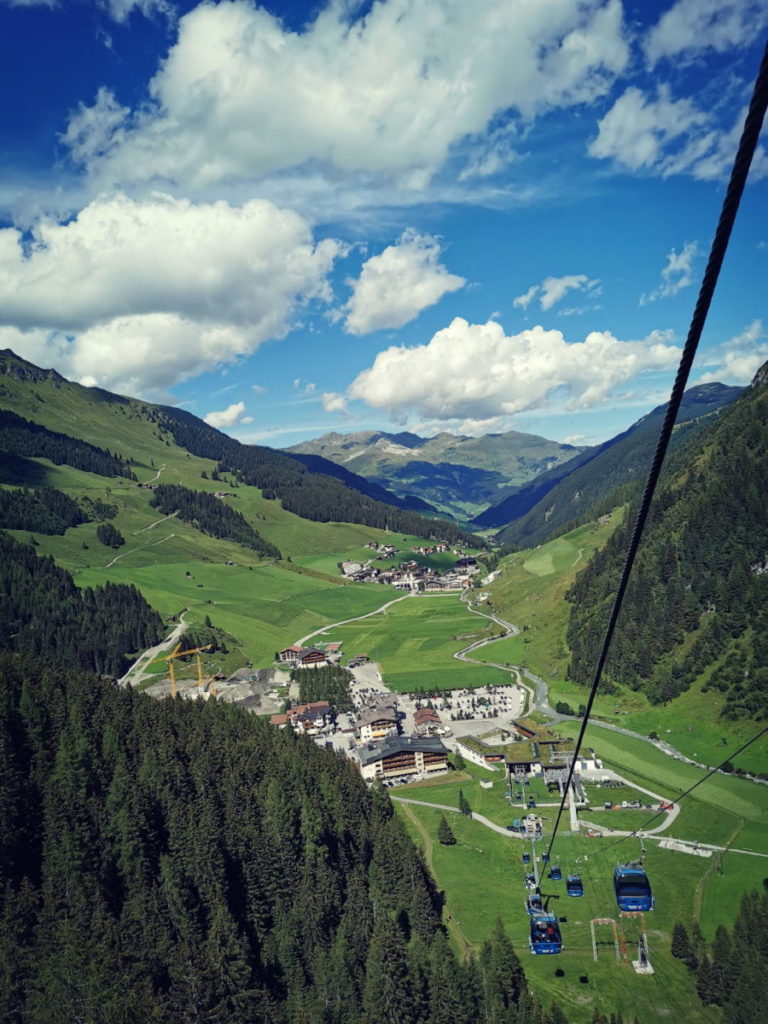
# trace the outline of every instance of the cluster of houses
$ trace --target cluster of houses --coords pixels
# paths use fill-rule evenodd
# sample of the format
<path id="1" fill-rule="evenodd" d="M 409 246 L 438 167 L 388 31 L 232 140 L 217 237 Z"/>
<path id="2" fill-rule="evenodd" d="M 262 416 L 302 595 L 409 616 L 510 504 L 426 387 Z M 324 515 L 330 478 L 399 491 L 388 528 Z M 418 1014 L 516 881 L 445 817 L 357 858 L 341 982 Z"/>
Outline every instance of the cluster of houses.
<path id="1" fill-rule="evenodd" d="M 458 559 L 451 570 L 443 573 L 423 565 L 415 559 L 405 559 L 395 566 L 385 567 L 376 566 L 374 562 L 392 559 L 401 552 L 395 545 L 371 541 L 364 546 L 376 553 L 372 558 L 364 561 L 347 560 L 338 564 L 342 574 L 347 579 L 358 582 L 387 584 L 401 590 L 420 591 L 461 590 L 470 585 L 472 576 L 479 570 L 475 557 L 466 555 L 464 550 L 442 541 L 429 545 L 416 545 L 410 549 L 414 554 L 426 556 L 451 552 Z"/>
<path id="2" fill-rule="evenodd" d="M 395 566 L 388 568 L 379 568 L 370 562 L 345 561 L 340 563 L 340 569 L 345 578 L 358 582 L 387 584 L 401 590 L 420 591 L 461 590 L 471 585 L 472 578 L 478 571 L 477 561 L 471 557 L 461 557 L 455 564 L 453 568 L 443 573 L 425 566 L 414 560 L 406 560 Z"/>
<path id="3" fill-rule="evenodd" d="M 297 732 L 304 734 L 313 735 L 332 724 L 333 718 L 333 710 L 328 701 L 318 701 L 309 703 L 297 705 L 291 708 L 286 713 L 271 715 L 270 724 L 281 728 L 290 726 Z"/>
<path id="4" fill-rule="evenodd" d="M 296 644 L 276 652 L 276 661 L 292 669 L 301 668 L 320 668 L 337 662 L 341 659 L 343 642 L 333 642 L 307 646 Z"/>

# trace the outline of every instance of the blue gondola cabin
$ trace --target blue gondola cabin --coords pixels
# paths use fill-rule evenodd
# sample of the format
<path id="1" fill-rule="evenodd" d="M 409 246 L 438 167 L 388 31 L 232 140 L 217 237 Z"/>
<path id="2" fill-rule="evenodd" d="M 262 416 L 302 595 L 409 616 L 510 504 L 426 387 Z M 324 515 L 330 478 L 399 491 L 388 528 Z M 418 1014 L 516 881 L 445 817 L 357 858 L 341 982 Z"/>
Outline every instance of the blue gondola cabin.
<path id="1" fill-rule="evenodd" d="M 636 864 L 616 865 L 614 872 L 614 887 L 617 903 L 620 910 L 627 912 L 643 912 L 652 910 L 654 906 L 654 901 L 649 880 L 643 868 Z"/>
<path id="2" fill-rule="evenodd" d="M 584 893 L 583 883 L 581 877 L 577 875 L 568 875 L 566 879 L 566 891 L 568 896 L 575 897 L 582 897 Z"/>
<path id="3" fill-rule="evenodd" d="M 533 916 L 531 920 L 529 945 L 532 953 L 539 955 L 558 954 L 562 951 L 562 940 L 556 915 L 543 913 Z"/>

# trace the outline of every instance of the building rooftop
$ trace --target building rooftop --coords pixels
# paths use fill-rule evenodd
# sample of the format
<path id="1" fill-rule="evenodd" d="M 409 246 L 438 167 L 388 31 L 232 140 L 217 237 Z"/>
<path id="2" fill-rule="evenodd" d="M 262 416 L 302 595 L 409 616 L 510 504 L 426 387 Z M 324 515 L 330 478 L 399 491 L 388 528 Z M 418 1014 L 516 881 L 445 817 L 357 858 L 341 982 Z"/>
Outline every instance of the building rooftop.
<path id="1" fill-rule="evenodd" d="M 357 753 L 361 763 L 364 766 L 396 754 L 406 752 L 443 753 L 447 756 L 448 751 L 441 739 L 434 737 L 421 737 L 390 736 L 376 744 L 371 744 L 366 747 L 358 748 Z"/>
<path id="2" fill-rule="evenodd" d="M 523 718 L 514 720 L 513 725 L 517 731 L 529 738 L 534 740 L 539 743 L 560 743 L 564 742 L 562 737 L 547 727 L 537 723 L 530 718 Z"/>
<path id="3" fill-rule="evenodd" d="M 368 724 L 372 724 L 379 721 L 390 721 L 396 723 L 398 719 L 397 713 L 393 705 L 385 705 L 361 711 L 358 717 L 359 724 L 363 725 Z"/>

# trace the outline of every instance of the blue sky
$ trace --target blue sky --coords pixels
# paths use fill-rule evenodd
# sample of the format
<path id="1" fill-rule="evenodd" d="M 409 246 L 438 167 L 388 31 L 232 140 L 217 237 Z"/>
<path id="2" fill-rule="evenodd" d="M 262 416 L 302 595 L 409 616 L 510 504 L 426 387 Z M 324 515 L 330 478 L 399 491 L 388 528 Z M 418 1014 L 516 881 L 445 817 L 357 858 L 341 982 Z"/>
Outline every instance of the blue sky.
<path id="1" fill-rule="evenodd" d="M 373 429 L 476 433 L 518 429 L 576 443 L 601 442 L 666 398 L 684 339 L 751 87 L 768 30 L 768 0 L 684 0 L 630 4 L 614 0 L 441 0 L 316 3 L 174 3 L 169 0 L 0 0 L 0 72 L 5 102 L 0 119 L 0 345 L 79 381 L 185 407 L 242 440 L 281 446 L 328 432 Z M 745 384 L 767 357 L 768 161 L 762 141 L 692 380 Z"/>

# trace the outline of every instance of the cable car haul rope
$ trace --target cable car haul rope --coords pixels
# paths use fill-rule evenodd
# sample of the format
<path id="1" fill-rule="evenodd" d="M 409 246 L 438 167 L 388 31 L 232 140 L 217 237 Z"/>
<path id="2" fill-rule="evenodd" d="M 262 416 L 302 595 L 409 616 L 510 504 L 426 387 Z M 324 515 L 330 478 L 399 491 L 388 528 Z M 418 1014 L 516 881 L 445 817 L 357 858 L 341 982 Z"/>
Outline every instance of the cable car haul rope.
<path id="1" fill-rule="evenodd" d="M 715 290 L 755 151 L 768 104 L 768 45 L 766 45 L 753 92 L 716 230 L 677 373 L 637 514 L 586 704 L 562 796 L 543 863 L 549 862 L 572 782 L 574 771 L 619 617 L 623 600 L 643 533 L 674 425 Z M 614 874 L 614 889 L 620 910 L 650 910 L 654 905 L 649 879 L 639 865 L 617 865 Z M 563 947 L 557 920 L 553 914 L 532 912 L 530 946 L 532 953 L 559 953 Z M 567 876 L 568 895 L 583 895 L 583 886 L 579 876 Z M 723 766 L 724 762 L 709 771 L 678 798 L 678 802 Z M 768 731 L 767 726 L 734 753 L 740 753 Z"/>

